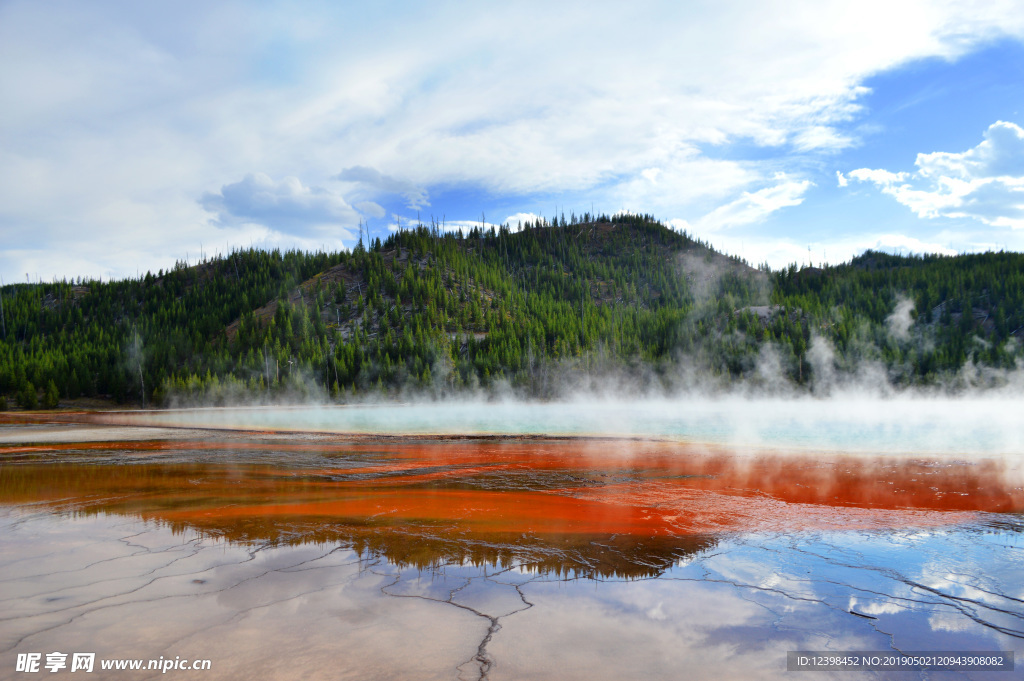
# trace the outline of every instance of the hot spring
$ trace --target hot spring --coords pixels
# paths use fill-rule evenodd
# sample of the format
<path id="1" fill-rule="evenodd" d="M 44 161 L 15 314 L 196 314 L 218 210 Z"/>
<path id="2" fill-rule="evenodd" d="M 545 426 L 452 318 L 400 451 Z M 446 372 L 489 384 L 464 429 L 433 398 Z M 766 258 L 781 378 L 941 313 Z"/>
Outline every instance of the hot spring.
<path id="1" fill-rule="evenodd" d="M 71 656 L 91 652 L 99 678 L 125 676 L 115 665 L 177 660 L 169 675 L 193 678 L 418 678 L 459 679 L 782 678 L 792 652 L 1020 653 L 1024 636 L 1024 420 L 1019 399 L 857 398 L 838 399 L 762 400 L 733 398 L 656 401 L 591 400 L 557 404 L 457 403 L 8 415 L 0 427 L 0 678 L 21 678 L 33 658 L 45 673 L 48 654 Z M 963 678 L 982 672 L 953 668 L 876 670 L 880 678 Z M 1006 669 L 983 673 L 984 678 L 1016 678 Z M 209 660 L 209 669 L 191 670 L 180 663 Z M 163 672 L 126 672 L 149 679 Z"/>

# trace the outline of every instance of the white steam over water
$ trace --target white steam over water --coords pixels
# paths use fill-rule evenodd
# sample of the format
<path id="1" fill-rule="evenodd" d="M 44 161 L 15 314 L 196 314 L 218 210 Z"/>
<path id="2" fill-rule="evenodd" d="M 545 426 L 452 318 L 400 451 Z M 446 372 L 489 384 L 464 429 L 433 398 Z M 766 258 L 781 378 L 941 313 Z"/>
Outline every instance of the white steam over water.
<path id="1" fill-rule="evenodd" d="M 1012 456 L 1024 455 L 1024 398 L 994 394 L 990 397 L 950 398 L 853 396 L 816 399 L 700 398 L 572 401 L 552 403 L 454 401 L 411 404 L 193 409 L 123 414 L 123 420 L 148 425 L 392 435 L 523 435 L 644 437 L 747 448 L 772 448 L 891 454 Z"/>

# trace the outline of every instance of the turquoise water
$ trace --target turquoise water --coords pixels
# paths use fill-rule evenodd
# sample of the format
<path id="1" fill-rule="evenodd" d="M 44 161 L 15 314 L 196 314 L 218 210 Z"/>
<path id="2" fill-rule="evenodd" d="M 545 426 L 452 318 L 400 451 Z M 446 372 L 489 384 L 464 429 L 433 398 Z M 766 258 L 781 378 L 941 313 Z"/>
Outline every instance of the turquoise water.
<path id="1" fill-rule="evenodd" d="M 156 425 L 370 434 L 435 435 L 493 435 L 614 436 L 658 438 L 749 448 L 817 449 L 868 453 L 982 454 L 989 456 L 1024 454 L 1024 399 L 883 399 L 873 398 L 776 400 L 734 399 L 641 400 L 546 403 L 494 402 L 440 402 L 417 404 L 191 409 L 123 414 L 128 421 Z"/>

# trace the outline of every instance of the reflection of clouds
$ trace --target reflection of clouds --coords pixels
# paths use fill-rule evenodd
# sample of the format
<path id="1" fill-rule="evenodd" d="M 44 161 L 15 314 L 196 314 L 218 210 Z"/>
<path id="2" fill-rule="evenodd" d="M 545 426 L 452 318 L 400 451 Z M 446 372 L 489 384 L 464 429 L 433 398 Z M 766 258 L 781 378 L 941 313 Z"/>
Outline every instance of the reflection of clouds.
<path id="1" fill-rule="evenodd" d="M 929 626 L 933 631 L 952 632 L 965 632 L 973 627 L 973 623 L 968 620 L 959 614 L 948 610 L 934 612 L 929 616 L 928 621 Z"/>
<path id="2" fill-rule="evenodd" d="M 531 583 L 524 588 L 535 607 L 502 622 L 503 628 L 490 647 L 506 678 L 549 678 L 555 669 L 559 679 L 692 678 L 720 678 L 724 673 L 730 678 L 782 678 L 787 640 L 758 638 L 738 647 L 734 641 L 711 642 L 708 634 L 722 627 L 768 629 L 772 613 L 743 598 L 730 587 L 706 583 L 654 580 L 633 582 Z"/>
<path id="3" fill-rule="evenodd" d="M 878 649 L 888 644 L 865 621 L 821 604 L 756 589 L 768 573 L 794 570 L 801 557 L 789 551 L 765 551 L 757 571 L 756 550 L 746 556 L 744 547 L 729 543 L 716 555 L 695 560 L 689 568 L 672 570 L 665 579 L 636 581 L 557 583 L 537 581 L 524 586 L 527 597 L 537 606 L 506 621 L 491 647 L 507 678 L 540 678 L 552 675 L 544 665 L 556 660 L 559 679 L 681 678 L 694 679 L 746 678 L 769 679 L 789 678 L 784 666 L 787 649 Z M 734 577 L 753 574 L 760 582 L 725 584 L 725 572 Z M 516 651 L 529 650 L 529 657 L 516 657 Z M 806 587 L 802 593 L 813 598 L 813 587 Z M 782 582 L 794 579 L 791 575 L 782 575 Z M 737 570 L 727 570 L 735 560 Z"/>
<path id="4" fill-rule="evenodd" d="M 792 571 L 797 567 L 788 560 L 775 552 L 753 551 L 747 550 L 716 555 L 704 563 L 704 567 L 710 571 L 709 577 L 736 584 L 746 585 L 761 590 L 770 590 L 774 592 L 782 592 L 794 598 L 819 600 L 820 596 L 815 593 L 814 583 L 803 577 L 799 577 Z M 798 607 L 799 601 L 795 601 L 790 598 L 781 598 L 775 608 L 790 611 Z"/>
<path id="5" fill-rule="evenodd" d="M 108 657 L 184 656 L 214 660 L 211 678 L 331 678 L 357 672 L 360 678 L 452 678 L 454 669 L 472 658 L 490 623 L 472 612 L 424 598 L 454 601 L 494 616 L 526 607 L 514 585 L 533 606 L 503 618 L 487 649 L 495 663 L 491 678 L 654 679 L 786 678 L 786 650 L 885 650 L 890 639 L 875 630 L 895 631 L 895 644 L 920 650 L 1003 644 L 1006 640 L 915 584 L 946 594 L 1010 608 L 1003 597 L 984 592 L 1021 588 L 1021 561 L 1005 547 L 1011 539 L 973 531 L 751 535 L 723 540 L 657 579 L 564 579 L 516 568 L 485 579 L 494 567 L 448 564 L 420 570 L 358 556 L 337 544 L 251 545 L 205 539 L 192 531 L 176 534 L 163 527 L 107 516 L 68 518 L 38 516 L 27 521 L 0 518 L 0 599 L 19 619 L 4 624 L 16 637 L 53 626 L 57 628 L 30 637 L 14 651 L 92 649 Z M 850 610 L 880 618 L 877 623 L 848 614 Z M 993 612 L 973 606 L 990 620 Z M 84 605 L 103 596 L 103 604 Z"/>
<path id="6" fill-rule="evenodd" d="M 820 535 L 743 540 L 748 556 L 731 566 L 729 559 L 736 556 L 722 544 L 717 555 L 702 563 L 713 579 L 718 574 L 749 579 L 754 574 L 750 564 L 762 563 L 761 571 L 779 576 L 779 588 L 794 596 L 821 598 L 838 612 L 853 612 L 877 618 L 878 622 L 861 621 L 862 626 L 894 632 L 895 644 L 937 649 L 1013 643 L 996 629 L 1022 631 L 1020 601 L 1024 566 L 1006 544 L 1020 544 L 1019 534 L 1009 532 L 1002 536 L 969 527 L 939 531 L 914 531 L 879 533 L 830 532 Z M 788 627 L 806 617 L 799 606 L 782 620 Z M 787 580 L 805 580 L 810 585 L 802 591 L 786 586 Z M 849 621 L 844 625 L 843 641 L 856 626 Z"/>
<path id="7" fill-rule="evenodd" d="M 971 586 L 954 579 L 952 574 L 943 575 L 929 574 L 926 567 L 922 572 L 920 582 L 926 586 L 947 595 L 960 598 L 968 598 L 974 600 L 986 600 L 986 594 Z"/>
<path id="8" fill-rule="evenodd" d="M 997 631 L 997 627 L 1020 631 L 1022 610 L 1020 604 L 1024 567 L 1012 552 L 1007 551 L 1006 542 L 1019 541 L 1016 535 L 1008 534 L 1003 538 L 966 528 L 959 530 L 901 532 L 884 535 L 883 540 L 857 539 L 858 549 L 864 552 L 860 562 L 865 569 L 878 569 L 876 584 L 858 584 L 859 588 L 888 594 L 889 598 L 862 593 L 849 597 L 850 610 L 877 617 L 899 616 L 897 643 L 910 639 L 915 642 L 932 640 L 912 622 L 920 621 L 930 632 L 957 635 L 954 639 L 941 638 L 933 639 L 946 645 L 950 641 L 966 648 L 973 642 L 984 645 L 1009 641 Z M 861 565 L 846 569 L 854 580 Z M 843 542 L 842 535 L 834 535 L 831 540 Z"/>
<path id="9" fill-rule="evenodd" d="M 851 596 L 848 605 L 848 610 L 852 612 L 857 612 L 868 615 L 876 616 L 886 614 L 896 614 L 903 611 L 904 607 L 895 601 L 878 599 L 859 599 L 855 596 Z"/>
<path id="10" fill-rule="evenodd" d="M 663 606 L 663 601 L 659 601 L 656 606 L 647 610 L 646 614 L 651 620 L 662 621 L 668 618 L 664 611 Z"/>
<path id="11" fill-rule="evenodd" d="M 6 599 L 5 616 L 20 608 L 18 620 L 4 622 L 0 650 L 25 637 L 12 651 L 96 651 L 98 658 L 154 658 L 211 659 L 213 668 L 204 679 L 270 678 L 331 679 L 358 672 L 359 678 L 450 679 L 454 668 L 472 656 L 486 628 L 476 616 L 464 610 L 419 599 L 386 598 L 380 591 L 395 569 L 365 561 L 332 545 L 250 546 L 199 538 L 194 532 L 176 534 L 167 529 L 105 517 L 77 518 L 39 518 L 17 523 L 6 517 L 0 523 L 0 570 L 7 581 L 0 583 L 0 599 Z M 9 547 L 25 542 L 31 570 L 13 569 Z M 25 586 L 42 582 L 52 591 L 26 596 Z M 69 550 L 81 544 L 89 551 Z"/>
<path id="12" fill-rule="evenodd" d="M 929 616 L 929 625 L 934 631 L 963 632 L 976 628 L 976 624 L 966 613 L 992 626 L 1004 627 L 1024 633 L 1021 582 L 1024 571 L 1020 566 L 1010 574 L 999 574 L 998 569 L 999 562 L 987 557 L 975 555 L 974 551 L 969 550 L 951 555 L 941 562 L 937 561 L 924 565 L 918 578 L 919 583 L 938 592 L 947 606 Z M 978 550 L 977 545 L 970 549 Z"/>

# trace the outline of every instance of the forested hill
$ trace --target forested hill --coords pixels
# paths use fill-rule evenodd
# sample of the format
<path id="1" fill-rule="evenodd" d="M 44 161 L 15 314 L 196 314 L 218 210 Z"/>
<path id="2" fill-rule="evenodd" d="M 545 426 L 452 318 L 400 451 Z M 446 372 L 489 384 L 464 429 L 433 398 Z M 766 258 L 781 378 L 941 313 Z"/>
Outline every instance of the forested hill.
<path id="1" fill-rule="evenodd" d="M 842 266 L 770 271 L 715 252 L 709 245 L 670 230 L 648 216 L 583 216 L 507 229 L 474 229 L 463 235 L 421 225 L 344 253 L 311 253 L 246 250 L 130 280 L 105 283 L 91 281 L 9 285 L 1 290 L 0 407 L 51 407 L 85 395 L 154 406 L 185 398 L 206 403 L 310 397 L 343 401 L 369 394 L 455 394 L 466 389 L 509 389 L 525 396 L 550 397 L 585 378 L 634 376 L 649 388 L 673 389 L 697 375 L 717 383 L 766 380 L 765 365 L 797 388 L 820 389 L 822 377 L 855 373 L 868 364 L 883 368 L 895 385 L 957 384 L 964 366 L 1012 369 L 1022 357 L 1019 339 L 1024 323 L 1024 255 L 1010 253 L 905 258 L 871 251 Z"/>

